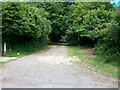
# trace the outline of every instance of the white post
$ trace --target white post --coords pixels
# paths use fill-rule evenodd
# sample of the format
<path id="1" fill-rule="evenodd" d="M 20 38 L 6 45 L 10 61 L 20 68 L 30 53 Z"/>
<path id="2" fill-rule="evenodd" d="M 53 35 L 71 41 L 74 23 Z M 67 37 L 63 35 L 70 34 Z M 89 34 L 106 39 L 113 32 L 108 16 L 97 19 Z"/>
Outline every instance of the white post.
<path id="1" fill-rule="evenodd" d="M 4 55 L 6 52 L 6 43 L 4 43 Z"/>

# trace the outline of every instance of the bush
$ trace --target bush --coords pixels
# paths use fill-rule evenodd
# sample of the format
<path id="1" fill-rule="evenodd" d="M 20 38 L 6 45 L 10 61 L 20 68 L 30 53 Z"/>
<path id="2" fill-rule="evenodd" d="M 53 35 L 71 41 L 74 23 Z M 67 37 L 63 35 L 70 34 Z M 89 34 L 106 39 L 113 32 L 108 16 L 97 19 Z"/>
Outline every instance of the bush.
<path id="1" fill-rule="evenodd" d="M 117 13 L 115 19 L 116 23 L 113 23 L 110 27 L 106 28 L 108 29 L 108 31 L 105 37 L 99 42 L 95 48 L 95 52 L 99 54 L 101 53 L 105 53 L 108 58 L 106 62 L 117 61 L 117 62 L 120 61 L 120 13 Z"/>
<path id="2" fill-rule="evenodd" d="M 43 10 L 45 9 L 39 8 L 39 9 L 35 6 L 31 4 L 27 3 L 12 2 L 10 3 L 5 2 L 4 4 L 3 2 L 3 9 L 2 7 L 3 13 L 2 12 L 3 24 L 3 42 L 6 42 L 8 47 L 9 48 L 13 49 L 15 45 L 21 45 L 26 46 L 24 45 L 30 44 L 32 46 L 31 42 L 39 42 L 37 41 L 42 42 L 40 41 L 44 42 L 44 40 L 47 41 L 49 33 L 51 32 L 51 28 L 50 24 L 51 22 L 47 19 L 48 15 L 48 13 Z M 44 47 L 44 44 L 43 45 Z"/>
<path id="3" fill-rule="evenodd" d="M 78 43 L 81 42 L 81 39 L 87 38 L 94 41 L 98 39 L 98 40 L 104 36 L 104 34 L 105 36 L 107 31 L 106 28 L 108 27 L 114 22 L 113 20 L 115 11 L 114 10 L 114 6 L 109 3 L 100 3 L 94 2 L 90 3 L 86 2 L 88 3 L 75 3 L 75 5 L 73 5 L 71 11 L 69 12 L 69 16 L 71 20 L 71 24 L 68 30 L 67 31 L 68 38 L 70 38 L 70 40 L 78 42 Z M 108 8 L 109 7 L 111 8 Z"/>
<path id="4" fill-rule="evenodd" d="M 78 44 L 89 44 L 93 43 L 93 46 L 95 43 L 95 48 L 94 50 L 96 54 L 105 54 L 107 59 L 106 62 L 110 62 L 113 61 L 118 62 L 116 61 L 120 60 L 120 15 L 117 10 L 116 7 L 108 2 L 100 3 L 94 2 L 90 3 L 86 2 L 88 3 L 76 3 L 71 6 L 72 7 L 69 13 L 70 20 L 69 20 L 71 24 L 70 25 L 67 31 L 67 38 L 70 42 Z"/>

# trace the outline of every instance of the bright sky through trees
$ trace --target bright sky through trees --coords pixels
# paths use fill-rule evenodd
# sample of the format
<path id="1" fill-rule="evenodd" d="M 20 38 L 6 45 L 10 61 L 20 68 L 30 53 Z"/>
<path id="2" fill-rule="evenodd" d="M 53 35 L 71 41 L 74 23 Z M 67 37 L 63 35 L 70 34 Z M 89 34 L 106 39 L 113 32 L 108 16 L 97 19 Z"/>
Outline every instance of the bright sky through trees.
<path id="1" fill-rule="evenodd" d="M 117 6 L 119 1 L 120 3 L 120 0 L 115 0 L 110 3 L 115 3 Z"/>

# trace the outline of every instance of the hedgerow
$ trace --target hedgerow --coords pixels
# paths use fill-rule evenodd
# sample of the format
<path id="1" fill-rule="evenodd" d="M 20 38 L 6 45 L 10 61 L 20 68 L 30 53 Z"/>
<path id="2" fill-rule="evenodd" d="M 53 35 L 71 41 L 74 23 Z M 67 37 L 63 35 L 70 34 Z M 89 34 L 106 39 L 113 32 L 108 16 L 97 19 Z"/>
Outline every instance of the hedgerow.
<path id="1" fill-rule="evenodd" d="M 15 3 L 11 2 L 13 3 L 3 3 L 2 6 L 3 11 L 2 15 L 3 21 L 2 19 L 3 23 L 3 42 L 5 42 L 7 43 L 7 47 L 10 49 L 14 48 L 15 45 L 22 45 L 24 46 L 30 44 L 32 47 L 32 44 L 31 43 L 36 41 L 37 43 L 37 41 L 41 43 L 42 43 L 41 41 L 45 40 L 47 43 L 48 39 L 48 36 L 51 31 L 51 24 L 50 20 L 47 19 L 48 15 L 48 14 L 43 8 L 39 8 L 39 9 L 33 5 L 32 5 L 28 3 L 21 3 L 17 2 Z M 40 41 L 39 39 L 44 39 Z"/>

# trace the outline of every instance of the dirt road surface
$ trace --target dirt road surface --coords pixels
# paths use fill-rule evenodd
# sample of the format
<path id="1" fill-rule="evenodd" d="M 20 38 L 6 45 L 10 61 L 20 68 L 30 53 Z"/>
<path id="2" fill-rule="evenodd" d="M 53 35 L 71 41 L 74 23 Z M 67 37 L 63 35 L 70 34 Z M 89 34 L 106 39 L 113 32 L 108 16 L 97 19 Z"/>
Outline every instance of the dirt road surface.
<path id="1" fill-rule="evenodd" d="M 31 55 L 26 56 L 22 58 L 20 58 L 14 61 L 12 61 L 6 64 L 2 69 L 2 87 L 5 88 L 116 88 L 118 87 L 118 83 L 116 79 L 106 77 L 88 69 L 85 67 L 81 65 L 76 65 L 72 63 L 70 59 L 66 57 L 67 55 L 67 46 L 59 46 L 53 45 L 48 47 L 50 48 L 43 51 L 37 52 Z"/>

